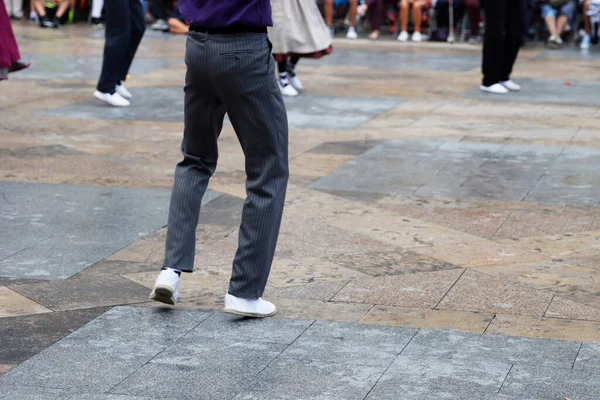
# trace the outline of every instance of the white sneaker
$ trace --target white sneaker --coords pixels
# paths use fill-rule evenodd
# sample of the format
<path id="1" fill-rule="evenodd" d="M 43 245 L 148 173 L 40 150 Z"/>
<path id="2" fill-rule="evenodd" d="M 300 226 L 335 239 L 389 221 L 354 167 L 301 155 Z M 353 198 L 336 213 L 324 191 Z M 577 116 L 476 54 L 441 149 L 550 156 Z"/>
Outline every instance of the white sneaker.
<path id="1" fill-rule="evenodd" d="M 116 85 L 116 92 L 118 93 L 124 98 L 129 100 L 132 99 L 132 94 L 123 86 L 125 85 Z"/>
<path id="2" fill-rule="evenodd" d="M 346 37 L 347 39 L 351 39 L 353 40 L 358 38 L 358 36 L 355 28 L 353 27 L 349 27 L 347 33 Z"/>
<path id="3" fill-rule="evenodd" d="M 238 298 L 229 294 L 226 294 L 225 299 L 225 305 L 224 312 L 249 317 L 255 317 L 257 318 L 273 316 L 276 312 L 276 308 L 274 304 L 260 298 L 253 300 Z"/>
<path id="4" fill-rule="evenodd" d="M 159 19 L 151 25 L 151 29 L 153 30 L 164 31 L 169 29 L 168 23 L 163 19 Z"/>
<path id="5" fill-rule="evenodd" d="M 517 92 L 521 90 L 521 86 L 511 80 L 506 80 L 508 81 L 504 81 L 500 82 L 500 84 L 510 91 L 512 91 Z"/>
<path id="6" fill-rule="evenodd" d="M 150 298 L 155 301 L 164 303 L 166 304 L 175 305 L 179 295 L 178 289 L 181 276 L 171 269 L 163 269 L 160 273 L 156 280 L 154 288 L 151 293 Z"/>
<path id="7" fill-rule="evenodd" d="M 95 97 L 111 105 L 117 107 L 125 107 L 130 106 L 131 103 L 126 99 L 122 97 L 119 93 L 116 92 L 112 94 L 101 92 L 97 90 L 93 93 Z"/>
<path id="8" fill-rule="evenodd" d="M 280 89 L 283 96 L 294 97 L 298 96 L 299 92 L 290 84 L 282 85 L 280 80 L 279 85 Z"/>
<path id="9" fill-rule="evenodd" d="M 497 94 L 505 94 L 509 93 L 509 91 L 506 87 L 499 83 L 497 83 L 490 86 L 486 86 L 482 85 L 480 87 L 481 90 L 488 93 Z"/>
<path id="10" fill-rule="evenodd" d="M 288 76 L 288 78 L 289 84 L 299 92 L 305 91 L 303 85 L 301 81 L 296 74 L 295 76 L 291 77 Z"/>
<path id="11" fill-rule="evenodd" d="M 397 40 L 401 42 L 407 42 L 409 38 L 409 35 L 407 31 L 402 31 L 398 36 Z"/>
<path id="12" fill-rule="evenodd" d="M 422 40 L 422 34 L 419 32 L 414 32 L 411 38 L 412 41 L 415 42 L 421 42 Z"/>

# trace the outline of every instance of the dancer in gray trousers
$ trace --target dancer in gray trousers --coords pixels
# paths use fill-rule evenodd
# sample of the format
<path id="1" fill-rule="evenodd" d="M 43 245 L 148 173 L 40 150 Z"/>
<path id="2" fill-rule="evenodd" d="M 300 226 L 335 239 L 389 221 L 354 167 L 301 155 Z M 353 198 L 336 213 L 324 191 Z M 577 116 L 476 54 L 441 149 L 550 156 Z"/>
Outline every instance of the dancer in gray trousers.
<path id="1" fill-rule="evenodd" d="M 286 111 L 275 76 L 275 67 L 266 28 L 271 25 L 271 10 L 269 0 L 223 0 L 217 3 L 206 0 L 179 0 L 179 7 L 182 14 L 191 24 L 186 46 L 185 125 L 182 146 L 183 160 L 176 166 L 169 216 L 165 261 L 150 298 L 169 304 L 176 304 L 180 272 L 192 272 L 195 252 L 195 232 L 199 217 L 201 202 L 209 181 L 217 166 L 218 152 L 217 141 L 222 128 L 224 117 L 226 112 L 240 141 L 245 157 L 247 198 L 244 204 L 239 235 L 239 246 L 233 262 L 233 270 L 228 292 L 225 297 L 225 311 L 248 316 L 261 317 L 273 315 L 276 310 L 274 305 L 260 298 L 264 292 L 273 259 L 283 211 L 288 175 L 288 131 Z"/>

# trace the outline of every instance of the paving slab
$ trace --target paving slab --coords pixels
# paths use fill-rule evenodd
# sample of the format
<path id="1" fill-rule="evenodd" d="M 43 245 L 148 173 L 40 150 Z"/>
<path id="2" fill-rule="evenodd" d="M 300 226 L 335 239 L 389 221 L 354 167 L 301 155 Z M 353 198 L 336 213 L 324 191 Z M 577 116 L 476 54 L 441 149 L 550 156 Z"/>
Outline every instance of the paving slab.
<path id="1" fill-rule="evenodd" d="M 481 91 L 478 86 L 467 91 L 462 94 L 463 97 L 494 101 L 528 102 L 583 105 L 586 106 L 593 105 L 597 106 L 600 105 L 600 100 L 596 94 L 600 89 L 600 82 L 595 81 L 571 80 L 569 85 L 564 84 L 566 80 L 542 78 L 514 78 L 523 88 L 520 92 L 513 92 L 501 96 L 489 94 Z"/>
<path id="2" fill-rule="evenodd" d="M 567 398 L 579 400 L 595 400 L 600 398 L 600 383 L 598 379 L 598 371 L 591 370 L 557 369 L 542 367 L 533 365 L 529 366 L 518 365 L 514 367 L 508 375 L 506 381 L 502 387 L 500 393 L 515 396 L 534 396 L 543 399 L 563 399 Z"/>
<path id="3" fill-rule="evenodd" d="M 171 190 L 86 186 L 82 185 L 0 182 L 0 188 L 4 200 L 0 205 L 0 236 L 4 238 L 0 246 L 0 276 L 16 278 L 36 278 L 48 280 L 66 279 L 166 224 Z M 220 194 L 209 191 L 204 201 L 208 202 Z"/>
<path id="4" fill-rule="evenodd" d="M 580 350 L 575 363 L 573 367 L 575 369 L 600 369 L 600 343 L 583 343 Z"/>
<path id="5" fill-rule="evenodd" d="M 112 394 L 103 394 L 81 393 L 65 390 L 51 388 L 47 388 L 19 385 L 0 385 L 0 397 L 7 399 L 30 400 L 79 400 L 83 399 L 88 400 L 150 400 L 153 398 L 149 398 L 134 396 L 128 396 Z"/>
<path id="6" fill-rule="evenodd" d="M 291 128 L 348 129 L 356 128 L 376 116 L 393 108 L 402 102 L 401 98 L 345 97 L 305 95 L 295 98 L 285 98 L 288 115 L 288 123 Z M 183 103 L 184 99 L 182 87 L 140 87 L 131 89 L 131 93 L 136 97 L 136 101 L 128 108 L 118 108 L 107 106 L 98 100 L 90 99 L 58 108 L 39 112 L 39 116 L 45 116 L 93 119 L 158 121 L 183 122 L 184 110 Z M 170 107 L 163 107 L 168 103 Z"/>

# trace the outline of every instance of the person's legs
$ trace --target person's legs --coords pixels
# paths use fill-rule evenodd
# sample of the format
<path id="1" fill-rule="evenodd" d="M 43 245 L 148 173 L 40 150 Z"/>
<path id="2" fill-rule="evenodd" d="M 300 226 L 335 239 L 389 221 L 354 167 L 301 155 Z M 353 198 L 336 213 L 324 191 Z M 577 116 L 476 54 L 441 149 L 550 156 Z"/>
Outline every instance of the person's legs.
<path id="1" fill-rule="evenodd" d="M 324 17 L 326 24 L 329 28 L 333 26 L 334 4 L 334 0 L 325 0 L 324 3 Z"/>
<path id="2" fill-rule="evenodd" d="M 104 0 L 93 0 L 92 6 L 92 10 L 91 14 L 92 18 L 100 19 L 102 11 L 104 4 Z"/>
<path id="3" fill-rule="evenodd" d="M 381 25 L 383 14 L 382 16 L 383 10 L 383 0 L 367 0 L 368 9 L 370 14 L 371 22 L 371 26 L 372 32 L 379 32 Z M 373 35 L 378 37 L 378 35 Z"/>
<path id="4" fill-rule="evenodd" d="M 502 69 L 502 62 L 504 54 L 503 50 L 505 45 L 505 28 L 507 24 L 508 0 L 487 0 L 483 3 L 486 16 L 486 28 L 484 38 L 482 67 L 483 77 L 483 86 L 489 87 L 501 81 Z"/>
<path id="5" fill-rule="evenodd" d="M 71 3 L 70 1 L 66 0 L 60 0 L 59 3 L 56 13 L 56 18 L 60 19 L 66 12 L 70 7 Z"/>
<path id="6" fill-rule="evenodd" d="M 556 26 L 556 11 L 553 7 L 548 4 L 544 4 L 542 7 L 541 14 L 545 22 L 551 37 L 555 37 L 558 36 Z"/>
<path id="7" fill-rule="evenodd" d="M 500 79 L 501 83 L 510 80 L 510 76 L 520 48 L 522 44 L 522 39 L 524 27 L 524 19 L 525 5 L 524 0 L 508 0 L 509 4 L 506 23 L 506 36 L 504 44 L 504 49 L 501 64 Z"/>
<path id="8" fill-rule="evenodd" d="M 575 12 L 575 5 L 571 0 L 569 2 L 562 6 L 560 10 L 559 16 L 557 22 L 557 34 L 560 35 L 562 34 L 568 22 L 573 20 Z"/>
<path id="9" fill-rule="evenodd" d="M 409 16 L 410 7 L 412 3 L 412 0 L 401 0 L 400 5 L 399 17 L 400 19 L 400 28 L 401 32 L 406 32 L 408 28 Z"/>
<path id="10" fill-rule="evenodd" d="M 423 1 L 421 0 L 416 0 L 413 2 L 412 15 L 412 19 L 414 27 L 414 31 L 417 32 L 421 33 L 421 29 L 423 14 Z"/>
<path id="11" fill-rule="evenodd" d="M 225 112 L 225 108 L 215 91 L 212 76 L 209 69 L 215 63 L 214 54 L 210 53 L 206 35 L 191 32 L 187 40 L 185 57 L 187 68 L 184 92 L 184 131 L 181 149 L 184 158 L 176 167 L 169 212 L 164 267 L 186 272 L 193 272 L 196 240 L 196 232 L 202 200 L 211 177 L 214 173 L 217 165 L 218 153 L 217 141 L 222 128 Z"/>
<path id="12" fill-rule="evenodd" d="M 151 6 L 151 15 L 156 19 L 160 19 L 166 21 L 168 16 L 167 1 L 168 0 L 153 0 Z"/>
<path id="13" fill-rule="evenodd" d="M 349 23 L 351 28 L 355 28 L 358 4 L 358 0 L 349 0 Z"/>
<path id="14" fill-rule="evenodd" d="M 121 0 L 105 0 L 106 22 L 106 29 L 105 34 L 106 38 L 104 50 L 102 70 L 97 87 L 98 92 L 111 94 L 115 92 L 117 86 L 124 77 L 122 72 L 125 70 L 126 60 L 131 41 L 131 8 L 123 5 Z M 137 0 L 126 0 L 134 2 Z"/>
<path id="15" fill-rule="evenodd" d="M 223 102 L 246 157 L 247 197 L 244 205 L 239 233 L 239 245 L 233 264 L 233 269 L 228 294 L 244 299 L 256 299 L 262 296 L 269 274 L 276 246 L 282 215 L 288 176 L 288 133 L 287 118 L 282 96 L 274 75 L 275 66 L 266 34 L 248 34 L 215 41 L 212 52 L 218 59 L 217 70 L 212 78 L 218 95 Z M 252 54 L 236 53 L 249 49 L 255 50 Z M 226 47 L 229 55 L 219 55 Z"/>
<path id="16" fill-rule="evenodd" d="M 479 34 L 480 9 L 480 4 L 479 0 L 463 0 L 464 5 L 468 16 L 471 29 L 471 36 L 478 36 Z"/>
<path id="17" fill-rule="evenodd" d="M 129 26 L 131 34 L 127 49 L 124 57 L 120 75 L 120 82 L 124 82 L 128 73 L 134 57 L 145 31 L 145 23 L 142 5 L 139 0 L 126 0 L 128 3 L 130 22 Z M 126 8 L 127 4 L 122 7 Z"/>
<path id="18" fill-rule="evenodd" d="M 583 8 L 584 26 L 584 30 L 587 35 L 591 35 L 591 23 L 590 18 L 587 14 L 591 0 L 586 0 L 584 3 Z"/>

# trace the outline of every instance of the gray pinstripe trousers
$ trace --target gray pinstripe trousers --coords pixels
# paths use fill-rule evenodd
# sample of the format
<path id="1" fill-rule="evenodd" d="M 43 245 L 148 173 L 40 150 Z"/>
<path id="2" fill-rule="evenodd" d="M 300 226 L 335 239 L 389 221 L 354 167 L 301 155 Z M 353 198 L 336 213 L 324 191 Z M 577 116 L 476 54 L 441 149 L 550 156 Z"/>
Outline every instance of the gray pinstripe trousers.
<path id="1" fill-rule="evenodd" d="M 186 43 L 185 124 L 182 146 L 183 160 L 177 164 L 170 206 L 164 266 L 189 272 L 193 270 L 197 226 L 202 198 L 217 165 L 218 153 L 217 141 L 222 128 L 225 113 L 227 113 L 237 135 L 245 156 L 247 198 L 244 204 L 239 235 L 239 245 L 234 259 L 229 293 L 240 298 L 255 299 L 262 296 L 270 271 L 280 227 L 288 178 L 288 129 L 286 111 L 275 76 L 275 67 L 267 34 L 253 33 L 216 35 L 190 32 Z"/>

